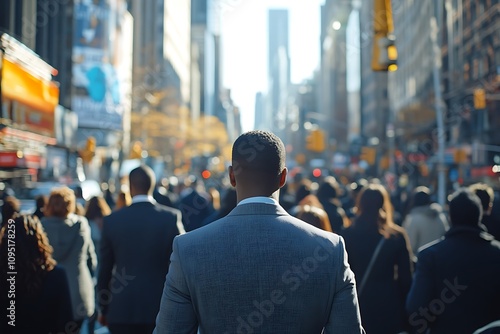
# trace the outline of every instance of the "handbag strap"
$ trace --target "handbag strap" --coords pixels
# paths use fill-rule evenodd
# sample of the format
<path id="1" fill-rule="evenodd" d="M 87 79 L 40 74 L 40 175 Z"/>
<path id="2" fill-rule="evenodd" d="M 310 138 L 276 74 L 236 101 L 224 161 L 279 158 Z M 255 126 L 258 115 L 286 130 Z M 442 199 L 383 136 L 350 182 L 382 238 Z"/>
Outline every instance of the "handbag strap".
<path id="1" fill-rule="evenodd" d="M 368 266 L 361 282 L 358 291 L 358 296 L 361 295 L 361 294 L 374 265 L 374 264 L 383 245 L 386 238 L 382 236 L 382 237 L 378 243 L 376 248 L 372 256 Z"/>

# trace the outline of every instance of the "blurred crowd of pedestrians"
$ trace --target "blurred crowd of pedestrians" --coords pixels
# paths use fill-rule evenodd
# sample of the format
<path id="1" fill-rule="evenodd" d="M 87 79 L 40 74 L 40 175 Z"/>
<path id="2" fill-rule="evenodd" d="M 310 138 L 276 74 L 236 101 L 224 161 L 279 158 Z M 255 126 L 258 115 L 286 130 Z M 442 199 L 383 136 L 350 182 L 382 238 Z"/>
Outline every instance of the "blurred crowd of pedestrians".
<path id="1" fill-rule="evenodd" d="M 207 187 L 194 176 L 187 177 L 176 188 L 165 178 L 157 181 L 150 167 L 141 166 L 131 171 L 125 187 L 118 193 L 83 199 L 81 191 L 65 187 L 53 189 L 49 196 L 39 196 L 32 214 L 21 214 L 19 200 L 9 193 L 2 193 L 0 241 L 0 307 L 6 311 L 11 304 L 10 291 L 9 233 L 15 233 L 15 328 L 3 317 L 0 333 L 79 333 L 82 327 L 91 334 L 99 326 L 106 326 L 111 333 L 151 333 L 156 329 L 156 333 L 265 333 L 382 333 L 470 333 L 500 318 L 500 233 L 499 198 L 487 184 L 475 184 L 450 193 L 445 207 L 433 202 L 434 194 L 428 187 L 420 186 L 412 190 L 405 201 L 400 201 L 377 179 L 360 179 L 342 183 L 332 176 L 312 180 L 301 174 L 289 176 L 280 139 L 268 132 L 254 131 L 241 135 L 233 145 L 233 165 L 229 170 L 229 186 L 222 182 L 215 187 Z M 251 160 L 244 152 L 253 152 Z"/>

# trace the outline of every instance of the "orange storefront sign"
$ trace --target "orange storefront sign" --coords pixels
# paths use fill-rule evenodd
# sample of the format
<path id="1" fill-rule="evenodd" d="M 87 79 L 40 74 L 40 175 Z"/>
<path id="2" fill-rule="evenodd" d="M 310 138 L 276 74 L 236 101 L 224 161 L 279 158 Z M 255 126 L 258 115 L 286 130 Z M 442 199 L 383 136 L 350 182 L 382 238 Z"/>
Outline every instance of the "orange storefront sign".
<path id="1" fill-rule="evenodd" d="M 59 101 L 59 89 L 54 82 L 46 81 L 37 78 L 25 70 L 20 66 L 4 58 L 3 62 L 2 83 L 2 92 L 4 96 L 12 100 L 20 102 L 35 109 L 46 112 L 53 113 Z"/>
<path id="2" fill-rule="evenodd" d="M 3 59 L 2 80 L 2 98 L 6 101 L 13 103 L 13 108 L 14 118 L 17 118 L 17 123 L 42 134 L 50 135 L 54 135 L 54 115 L 55 109 L 59 102 L 59 88 L 54 82 L 41 79 L 33 75 L 16 63 L 5 58 Z"/>

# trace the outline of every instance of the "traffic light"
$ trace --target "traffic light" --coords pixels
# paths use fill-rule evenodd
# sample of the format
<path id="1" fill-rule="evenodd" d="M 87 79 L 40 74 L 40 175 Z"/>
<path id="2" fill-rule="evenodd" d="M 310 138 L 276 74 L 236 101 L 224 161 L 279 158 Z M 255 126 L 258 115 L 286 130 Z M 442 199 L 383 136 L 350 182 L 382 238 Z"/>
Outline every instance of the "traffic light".
<path id="1" fill-rule="evenodd" d="M 456 149 L 454 153 L 454 162 L 458 164 L 464 163 L 467 162 L 467 152 L 463 149 L 459 149 Z"/>
<path id="2" fill-rule="evenodd" d="M 374 31 L 372 61 L 372 70 L 377 71 L 397 71 L 397 56 L 398 58 L 397 49 L 395 43 L 396 39 L 393 33 L 394 30 L 391 4 L 391 0 L 374 0 L 374 16 L 373 27 Z"/>
<path id="3" fill-rule="evenodd" d="M 310 132 L 306 139 L 306 148 L 311 151 L 314 152 L 320 153 L 324 151 L 325 149 L 325 135 L 323 131 L 319 129 L 315 129 Z"/>
<path id="4" fill-rule="evenodd" d="M 384 155 L 380 160 L 379 162 L 379 166 L 381 170 L 388 170 L 390 167 L 390 159 L 388 155 Z"/>
<path id="5" fill-rule="evenodd" d="M 84 163 L 90 163 L 94 157 L 95 156 L 96 144 L 96 139 L 91 136 L 87 138 L 87 139 L 85 148 L 79 151 L 79 154 L 82 159 Z"/>
<path id="6" fill-rule="evenodd" d="M 428 164 L 422 163 L 419 165 L 419 169 L 421 176 L 425 177 L 429 176 L 429 169 L 427 165 Z"/>
<path id="7" fill-rule="evenodd" d="M 319 178 L 322 174 L 322 172 L 320 168 L 315 168 L 312 172 L 312 173 L 315 178 Z"/>
<path id="8" fill-rule="evenodd" d="M 480 88 L 474 90 L 474 108 L 477 110 L 481 110 L 486 108 L 486 93 L 484 89 Z"/>
<path id="9" fill-rule="evenodd" d="M 360 158 L 360 160 L 362 160 L 366 162 L 370 165 L 374 165 L 376 160 L 376 148 L 372 147 L 364 146 L 366 147 L 362 147 Z"/>

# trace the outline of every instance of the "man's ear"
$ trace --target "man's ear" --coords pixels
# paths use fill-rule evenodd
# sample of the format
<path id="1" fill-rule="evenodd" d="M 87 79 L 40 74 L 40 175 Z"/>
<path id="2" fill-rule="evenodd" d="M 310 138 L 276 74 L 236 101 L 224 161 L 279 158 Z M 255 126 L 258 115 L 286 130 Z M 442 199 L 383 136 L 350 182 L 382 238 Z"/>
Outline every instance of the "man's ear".
<path id="1" fill-rule="evenodd" d="M 281 188 L 285 185 L 287 177 L 287 175 L 288 171 L 286 167 L 282 170 L 282 171 L 280 175 L 279 186 L 279 188 Z"/>
<path id="2" fill-rule="evenodd" d="M 230 182 L 230 183 L 234 188 L 236 185 L 236 181 L 233 168 L 232 166 L 229 166 L 228 170 Z"/>

